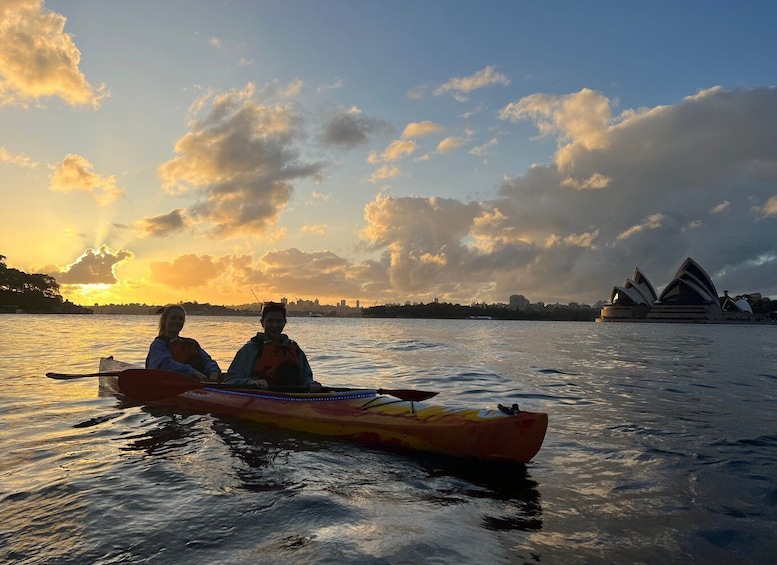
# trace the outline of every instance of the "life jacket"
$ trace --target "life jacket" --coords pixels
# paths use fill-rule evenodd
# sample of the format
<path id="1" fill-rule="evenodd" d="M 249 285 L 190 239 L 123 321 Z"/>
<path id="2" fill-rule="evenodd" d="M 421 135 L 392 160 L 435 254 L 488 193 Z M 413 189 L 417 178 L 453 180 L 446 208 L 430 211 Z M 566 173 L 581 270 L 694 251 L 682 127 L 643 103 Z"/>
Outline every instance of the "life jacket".
<path id="1" fill-rule="evenodd" d="M 255 337 L 250 340 L 257 344 L 259 349 L 251 375 L 253 379 L 263 379 L 272 384 L 290 386 L 300 385 L 300 367 L 299 358 L 301 350 L 295 342 L 290 340 L 279 345 L 273 342 L 265 342 L 263 338 Z"/>
<path id="2" fill-rule="evenodd" d="M 197 341 L 191 338 L 180 337 L 172 338 L 162 336 L 166 343 L 174 360 L 189 365 L 198 371 L 204 372 L 205 368 L 205 362 L 201 354 L 201 349 Z"/>

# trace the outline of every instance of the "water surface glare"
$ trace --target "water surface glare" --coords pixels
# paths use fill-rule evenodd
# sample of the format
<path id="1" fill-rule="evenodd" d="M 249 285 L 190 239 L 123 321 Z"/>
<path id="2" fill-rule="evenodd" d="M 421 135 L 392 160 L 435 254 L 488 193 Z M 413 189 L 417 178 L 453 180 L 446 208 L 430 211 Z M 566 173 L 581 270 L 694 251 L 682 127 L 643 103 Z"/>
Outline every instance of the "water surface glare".
<path id="1" fill-rule="evenodd" d="M 493 408 L 498 403 L 549 413 L 549 430 L 542 450 L 528 466 L 476 465 L 434 457 L 394 453 L 324 438 L 269 429 L 259 425 L 156 406 L 134 406 L 97 395 L 97 379 L 57 382 L 44 377 L 45 372 L 96 372 L 101 355 L 141 363 L 156 331 L 156 316 L 46 316 L 0 315 L 0 374 L 4 381 L 0 417 L 0 562 L 33 563 L 567 563 L 772 563 L 777 550 L 777 327 L 611 324 L 477 320 L 363 320 L 290 317 L 287 331 L 308 354 L 316 379 L 330 385 L 440 390 L 436 403 Z M 183 334 L 198 339 L 225 370 L 236 350 L 259 329 L 257 318 L 190 316 Z"/>

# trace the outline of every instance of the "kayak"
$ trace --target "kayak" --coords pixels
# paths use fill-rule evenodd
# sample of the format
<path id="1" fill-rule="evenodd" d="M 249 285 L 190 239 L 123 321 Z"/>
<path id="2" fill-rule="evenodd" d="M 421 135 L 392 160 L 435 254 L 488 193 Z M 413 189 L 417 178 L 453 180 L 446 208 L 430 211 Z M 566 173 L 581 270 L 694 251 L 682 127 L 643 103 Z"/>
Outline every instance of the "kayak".
<path id="1" fill-rule="evenodd" d="M 327 392 L 313 393 L 264 391 L 197 382 L 175 373 L 148 370 L 110 358 L 100 359 L 100 374 L 111 373 L 100 377 L 100 394 L 114 394 L 145 402 L 152 398 L 152 402 L 251 421 L 269 426 L 391 448 L 412 450 L 483 461 L 527 463 L 537 454 L 545 437 L 548 421 L 548 414 L 522 411 L 514 404 L 511 408 L 483 409 L 448 407 L 404 398 L 414 398 L 411 393 L 424 391 L 388 391 L 365 389 L 331 389 Z M 184 387 L 170 388 L 168 394 L 150 395 L 138 394 L 139 387 L 133 385 L 133 375 L 142 377 L 147 373 L 166 373 L 172 381 L 183 381 Z M 436 393 L 429 393 L 419 397 L 425 398 Z"/>

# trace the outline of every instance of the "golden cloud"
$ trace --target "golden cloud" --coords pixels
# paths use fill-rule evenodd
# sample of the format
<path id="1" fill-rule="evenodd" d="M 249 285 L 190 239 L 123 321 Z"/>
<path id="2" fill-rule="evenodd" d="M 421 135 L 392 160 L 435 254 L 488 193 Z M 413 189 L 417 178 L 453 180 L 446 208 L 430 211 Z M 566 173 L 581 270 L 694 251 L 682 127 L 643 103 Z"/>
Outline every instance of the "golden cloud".
<path id="1" fill-rule="evenodd" d="M 488 66 L 483 69 L 470 76 L 454 78 L 434 89 L 433 93 L 436 97 L 446 93 L 452 93 L 457 100 L 464 101 L 467 99 L 461 94 L 467 94 L 473 90 L 497 84 L 509 85 L 511 80 L 505 75 L 496 71 L 494 66 Z"/>
<path id="2" fill-rule="evenodd" d="M 407 139 L 422 137 L 438 133 L 444 130 L 443 126 L 430 121 L 425 121 L 421 122 L 416 122 L 408 124 L 405 128 L 401 136 L 402 138 Z"/>
<path id="3" fill-rule="evenodd" d="M 103 176 L 93 172 L 93 166 L 85 157 L 75 154 L 69 154 L 55 167 L 50 180 L 50 190 L 67 193 L 79 191 L 88 193 L 94 197 L 98 204 L 106 205 L 124 196 L 124 191 L 118 188 L 114 176 Z"/>
<path id="4" fill-rule="evenodd" d="M 67 266 L 56 278 L 61 284 L 117 284 L 117 280 L 114 271 L 115 266 L 122 262 L 133 258 L 134 254 L 128 250 L 121 250 L 114 252 L 106 245 L 102 245 L 98 250 L 88 248 L 74 263 Z"/>
<path id="5" fill-rule="evenodd" d="M 24 105 L 48 96 L 58 96 L 72 106 L 87 105 L 97 108 L 105 97 L 109 95 L 104 85 L 94 88 L 85 78 L 79 69 L 81 53 L 74 43 L 70 34 L 64 32 L 66 18 L 59 14 L 44 9 L 42 0 L 6 0 L 0 4 L 0 105 Z"/>
<path id="6" fill-rule="evenodd" d="M 583 89 L 576 93 L 565 95 L 534 94 L 511 103 L 500 110 L 499 115 L 500 119 L 515 122 L 528 119 L 533 120 L 541 135 L 546 136 L 558 134 L 560 147 L 556 157 L 556 163 L 560 170 L 573 162 L 574 153 L 578 146 L 587 150 L 606 149 L 609 143 L 608 131 L 612 118 L 610 100 L 600 93 L 589 89 Z"/>
<path id="7" fill-rule="evenodd" d="M 323 163 L 306 163 L 301 161 L 298 140 L 302 136 L 301 119 L 291 105 L 265 105 L 257 102 L 254 84 L 250 83 L 244 88 L 218 94 L 209 93 L 192 105 L 191 112 L 207 112 L 202 120 L 193 115 L 190 120 L 191 130 L 178 140 L 175 146 L 177 157 L 161 165 L 159 172 L 166 190 L 173 193 L 194 191 L 201 199 L 186 212 L 193 221 L 211 223 L 210 235 L 216 237 L 230 237 L 241 234 L 260 235 L 276 224 L 279 216 L 288 203 L 293 189 L 293 181 L 307 178 L 320 179 Z"/>
<path id="8" fill-rule="evenodd" d="M 0 146 L 0 163 L 7 163 L 29 168 L 36 168 L 39 164 L 28 157 L 22 154 L 13 154 L 4 147 Z"/>

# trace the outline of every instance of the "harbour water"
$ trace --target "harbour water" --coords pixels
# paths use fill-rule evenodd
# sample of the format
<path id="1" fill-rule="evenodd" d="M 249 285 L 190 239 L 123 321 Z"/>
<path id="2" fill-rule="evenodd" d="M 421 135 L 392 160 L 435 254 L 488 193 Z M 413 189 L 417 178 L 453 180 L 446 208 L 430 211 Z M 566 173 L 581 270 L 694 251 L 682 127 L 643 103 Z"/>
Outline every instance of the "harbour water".
<path id="1" fill-rule="evenodd" d="M 307 352 L 317 380 L 329 385 L 428 389 L 441 391 L 435 402 L 482 407 L 518 403 L 522 409 L 549 413 L 550 423 L 544 446 L 532 462 L 524 466 L 479 465 L 426 456 L 389 452 L 324 438 L 267 429 L 259 425 L 161 407 L 123 405 L 113 397 L 98 397 L 96 378 L 63 382 L 46 379 L 45 372 L 95 372 L 101 356 L 141 363 L 156 331 L 156 316 L 0 316 L 0 454 L 0 563 L 560 563 L 772 563 L 777 555 L 777 327 L 663 324 L 610 324 L 476 320 L 421 320 L 290 318 L 286 330 Z M 238 347 L 258 330 L 257 318 L 191 316 L 182 334 L 196 338 L 225 369 Z"/>

